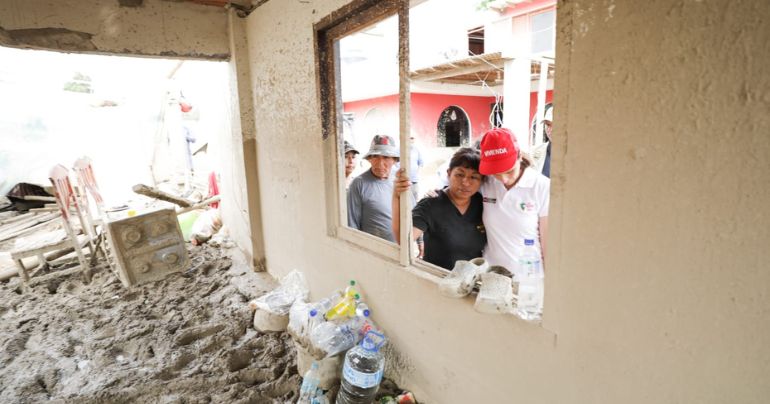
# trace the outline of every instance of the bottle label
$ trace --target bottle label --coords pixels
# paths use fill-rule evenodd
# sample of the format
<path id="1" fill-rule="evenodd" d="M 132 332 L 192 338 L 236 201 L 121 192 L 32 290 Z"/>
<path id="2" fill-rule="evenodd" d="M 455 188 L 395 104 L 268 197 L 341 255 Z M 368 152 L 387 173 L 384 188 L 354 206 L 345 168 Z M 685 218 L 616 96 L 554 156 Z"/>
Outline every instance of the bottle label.
<path id="1" fill-rule="evenodd" d="M 378 386 L 382 379 L 383 375 L 383 370 L 381 369 L 374 373 L 366 373 L 355 370 L 350 366 L 348 361 L 345 361 L 343 369 L 343 376 L 345 380 L 354 385 L 361 388 L 370 388 L 376 386 Z"/>

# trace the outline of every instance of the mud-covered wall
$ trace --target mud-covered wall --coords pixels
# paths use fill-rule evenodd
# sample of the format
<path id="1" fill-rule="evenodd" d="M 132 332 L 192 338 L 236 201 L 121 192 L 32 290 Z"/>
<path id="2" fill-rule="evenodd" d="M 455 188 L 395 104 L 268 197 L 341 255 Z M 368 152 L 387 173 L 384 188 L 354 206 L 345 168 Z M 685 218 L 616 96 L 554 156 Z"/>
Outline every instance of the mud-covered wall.
<path id="1" fill-rule="evenodd" d="M 0 2 L 0 46 L 77 52 L 193 58 L 225 60 L 229 57 L 227 29 L 227 11 L 223 8 L 160 0 L 59 0 L 55 1 L 35 0 L 5 0 Z"/>
<path id="2" fill-rule="evenodd" d="M 261 215 L 260 194 L 256 158 L 257 146 L 255 132 L 253 102 L 253 93 L 251 89 L 250 60 L 246 38 L 246 22 L 233 11 L 229 16 L 230 43 L 232 56 L 230 62 L 230 88 L 231 132 L 223 132 L 224 138 L 220 139 L 221 146 L 226 148 L 221 164 L 221 171 L 224 199 L 222 206 L 223 222 L 228 225 L 231 237 L 244 252 L 257 270 L 264 270 L 264 248 Z"/>
<path id="3" fill-rule="evenodd" d="M 441 298 L 434 283 L 409 273 L 396 264 L 326 234 L 323 150 L 315 74 L 312 24 L 345 4 L 346 0 L 268 2 L 248 17 L 248 38 L 253 84 L 266 250 L 269 270 L 279 276 L 295 268 L 306 272 L 316 299 L 352 278 L 358 279 L 376 320 L 383 326 L 401 356 L 389 363 L 391 376 L 427 403 L 553 402 L 568 403 L 765 402 L 770 394 L 770 350 L 765 343 L 770 332 L 770 270 L 770 212 L 767 201 L 770 191 L 770 78 L 767 74 L 770 33 L 761 20 L 770 13 L 770 4 L 763 0 L 735 2 L 676 0 L 641 2 L 629 0 L 576 0 L 559 2 L 552 203 L 546 286 L 546 310 L 543 328 L 513 318 L 476 314 L 471 301 Z"/>

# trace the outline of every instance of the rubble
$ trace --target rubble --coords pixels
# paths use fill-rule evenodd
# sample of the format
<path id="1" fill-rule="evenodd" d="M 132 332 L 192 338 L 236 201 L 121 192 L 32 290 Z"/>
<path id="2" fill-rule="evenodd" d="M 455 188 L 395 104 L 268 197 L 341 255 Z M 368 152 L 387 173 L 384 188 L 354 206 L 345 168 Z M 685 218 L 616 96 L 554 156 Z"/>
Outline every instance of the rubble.
<path id="1" fill-rule="evenodd" d="M 0 402 L 36 402 L 61 399 L 67 402 L 91 403 L 168 402 L 284 402 L 296 400 L 301 379 L 297 372 L 294 344 L 286 332 L 261 333 L 251 328 L 251 311 L 246 303 L 272 288 L 275 282 L 266 274 L 253 272 L 235 249 L 225 250 L 203 246 L 190 249 L 194 271 L 175 273 L 155 283 L 126 289 L 108 270 L 95 271 L 91 284 L 86 284 L 77 276 L 59 277 L 35 285 L 22 294 L 18 277 L 0 285 Z"/>

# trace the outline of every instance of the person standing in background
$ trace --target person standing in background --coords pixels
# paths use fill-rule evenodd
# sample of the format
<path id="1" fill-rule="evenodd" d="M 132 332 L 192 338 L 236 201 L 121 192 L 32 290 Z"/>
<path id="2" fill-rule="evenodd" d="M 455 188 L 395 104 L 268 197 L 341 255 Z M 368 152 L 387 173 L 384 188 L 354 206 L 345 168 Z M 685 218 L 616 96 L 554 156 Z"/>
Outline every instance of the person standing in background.
<path id="1" fill-rule="evenodd" d="M 344 147 L 345 169 L 345 187 L 347 191 L 353 179 L 351 175 L 355 169 L 356 156 L 360 153 L 348 141 L 344 141 Z"/>
<path id="2" fill-rule="evenodd" d="M 399 161 L 400 155 L 392 137 L 384 135 L 375 135 L 373 139 L 369 150 L 364 157 L 371 165 L 370 169 L 357 177 L 351 182 L 347 195 L 347 204 L 348 226 L 392 242 L 396 242 L 391 229 L 392 222 L 392 208 L 391 203 L 393 191 L 393 183 L 391 176 L 393 166 Z"/>
<path id="3" fill-rule="evenodd" d="M 419 148 L 415 144 L 415 137 L 413 134 L 410 138 L 409 148 L 410 166 L 410 170 L 409 175 L 411 183 L 411 187 L 410 188 L 415 201 L 419 201 L 419 170 L 423 167 L 424 163 L 422 153 Z"/>

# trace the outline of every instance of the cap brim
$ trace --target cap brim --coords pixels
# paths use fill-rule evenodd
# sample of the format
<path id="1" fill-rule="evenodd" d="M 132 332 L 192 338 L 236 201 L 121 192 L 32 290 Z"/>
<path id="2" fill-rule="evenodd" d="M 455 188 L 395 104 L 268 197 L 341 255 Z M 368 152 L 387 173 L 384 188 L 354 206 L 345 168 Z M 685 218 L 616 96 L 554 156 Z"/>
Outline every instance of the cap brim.
<path id="1" fill-rule="evenodd" d="M 508 171 L 513 168 L 517 160 L 517 156 L 512 156 L 502 159 L 490 160 L 486 160 L 482 158 L 479 165 L 479 173 L 483 175 L 492 175 L 502 173 Z"/>

